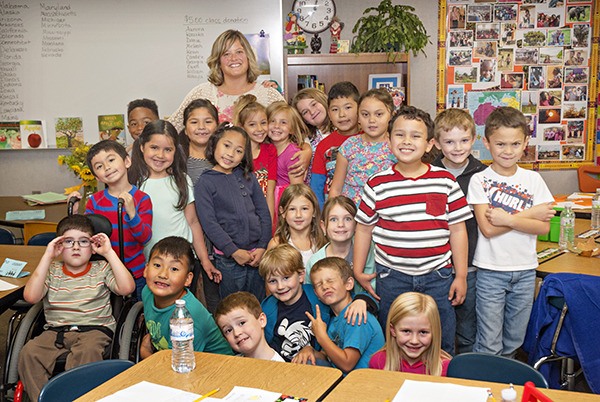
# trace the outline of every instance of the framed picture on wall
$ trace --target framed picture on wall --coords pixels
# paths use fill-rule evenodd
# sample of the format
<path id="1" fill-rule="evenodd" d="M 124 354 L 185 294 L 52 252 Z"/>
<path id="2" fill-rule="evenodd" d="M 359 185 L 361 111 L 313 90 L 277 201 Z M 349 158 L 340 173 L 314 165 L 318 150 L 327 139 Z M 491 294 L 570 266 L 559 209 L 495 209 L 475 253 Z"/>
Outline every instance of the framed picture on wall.
<path id="1" fill-rule="evenodd" d="M 379 88 L 390 88 L 401 87 L 403 86 L 402 79 L 402 74 L 369 74 L 368 89 Z"/>

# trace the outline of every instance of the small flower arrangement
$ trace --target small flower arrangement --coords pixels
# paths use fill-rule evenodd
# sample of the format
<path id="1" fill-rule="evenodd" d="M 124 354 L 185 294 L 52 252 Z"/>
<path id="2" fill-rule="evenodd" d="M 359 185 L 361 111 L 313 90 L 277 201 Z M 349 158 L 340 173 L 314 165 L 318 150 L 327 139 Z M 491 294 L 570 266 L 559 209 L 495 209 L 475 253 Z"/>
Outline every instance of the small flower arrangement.
<path id="1" fill-rule="evenodd" d="M 97 187 L 97 182 L 95 177 L 87 165 L 86 160 L 87 154 L 90 148 L 90 145 L 86 143 L 81 143 L 76 147 L 71 149 L 71 155 L 60 155 L 58 158 L 58 164 L 61 166 L 65 166 L 74 173 L 76 177 L 82 181 L 81 184 L 71 187 L 65 189 L 65 194 L 69 194 L 74 191 L 76 191 L 83 187 L 85 193 L 92 193 L 96 191 Z"/>

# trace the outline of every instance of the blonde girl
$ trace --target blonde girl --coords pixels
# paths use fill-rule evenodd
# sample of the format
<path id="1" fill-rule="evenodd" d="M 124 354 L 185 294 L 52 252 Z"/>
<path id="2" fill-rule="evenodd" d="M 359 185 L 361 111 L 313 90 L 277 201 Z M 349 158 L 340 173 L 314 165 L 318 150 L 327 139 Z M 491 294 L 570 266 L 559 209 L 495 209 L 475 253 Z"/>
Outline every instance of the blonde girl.
<path id="1" fill-rule="evenodd" d="M 352 267 L 353 251 L 353 241 L 356 225 L 355 217 L 357 209 L 353 201 L 344 196 L 330 197 L 324 204 L 322 215 L 321 226 L 329 242 L 312 255 L 305 265 L 306 269 L 306 274 L 305 283 L 310 284 L 310 271 L 313 265 L 320 260 L 327 257 L 339 257 L 345 259 Z M 365 267 L 365 273 L 370 274 L 375 273 L 374 246 L 372 245 L 369 251 Z M 365 291 L 356 280 L 355 282 L 354 293 L 361 293 Z M 373 291 L 375 291 L 375 278 L 370 281 Z"/>
<path id="2" fill-rule="evenodd" d="M 209 101 L 205 99 L 195 99 L 185 109 L 183 113 L 184 124 L 184 128 L 180 134 L 181 143 L 187 159 L 187 173 L 195 184 L 202 173 L 207 170 L 212 168 L 212 164 L 206 159 L 205 152 L 206 146 L 210 137 L 216 131 L 218 124 L 218 112 L 214 105 Z"/>
<path id="3" fill-rule="evenodd" d="M 234 124 L 243 128 L 248 134 L 250 138 L 252 153 L 254 173 L 263 192 L 266 198 L 272 221 L 274 217 L 275 205 L 275 189 L 277 177 L 277 151 L 274 145 L 265 141 L 268 131 L 268 127 L 267 110 L 263 105 L 257 102 L 257 98 L 253 95 L 243 95 L 238 100 L 234 108 Z"/>
<path id="4" fill-rule="evenodd" d="M 186 173 L 186 160 L 179 141 L 179 136 L 172 124 L 164 120 L 156 120 L 146 125 L 133 149 L 132 165 L 129 171 L 130 182 L 135 184 L 142 191 L 150 196 L 153 206 L 152 239 L 144 246 L 144 253 L 147 261 L 152 246 L 162 239 L 169 236 L 180 236 L 191 242 L 203 268 L 211 280 L 219 282 L 221 278 L 220 272 L 216 270 L 209 258 L 203 234 L 202 227 L 196 213 L 192 181 Z M 195 294 L 203 299 L 203 292 L 199 291 L 202 287 L 198 285 L 194 290 Z M 199 272 L 195 272 L 194 276 L 201 283 Z"/>
<path id="5" fill-rule="evenodd" d="M 394 110 L 393 98 L 386 89 L 372 89 L 363 94 L 359 99 L 358 114 L 358 121 L 363 132 L 346 140 L 338 149 L 335 171 L 329 193 L 329 197 L 334 197 L 341 194 L 351 198 L 358 207 L 360 202 L 362 190 L 368 178 L 379 171 L 387 169 L 395 163 L 395 159 L 389 147 L 388 134 L 388 125 Z"/>
<path id="6" fill-rule="evenodd" d="M 391 304 L 385 328 L 386 336 L 386 342 L 383 348 L 373 355 L 369 363 L 369 368 L 440 376 L 445 376 L 451 357 L 441 349 L 441 339 L 442 335 L 440 318 L 436 303 L 430 295 L 414 292 L 406 292 L 397 297 Z"/>
<path id="7" fill-rule="evenodd" d="M 213 164 L 213 168 L 203 173 L 195 187 L 195 194 L 197 202 L 196 208 L 206 234 L 214 246 L 215 263 L 223 278 L 220 284 L 220 297 L 223 298 L 238 291 L 249 291 L 261 301 L 265 296 L 265 284 L 258 272 L 258 265 L 271 237 L 271 221 L 267 204 L 264 196 L 256 178 L 252 173 L 252 154 L 249 136 L 243 129 L 228 122 L 221 125 L 209 140 L 206 151 L 206 157 Z"/>
<path id="8" fill-rule="evenodd" d="M 269 243 L 268 249 L 272 248 L 280 244 L 290 244 L 300 252 L 305 266 L 308 260 L 317 250 L 325 245 L 326 240 L 320 225 L 320 213 L 318 201 L 314 193 L 308 185 L 302 183 L 298 184 L 292 184 L 285 189 L 281 197 L 278 212 L 278 221 L 275 233 L 273 238 Z"/>

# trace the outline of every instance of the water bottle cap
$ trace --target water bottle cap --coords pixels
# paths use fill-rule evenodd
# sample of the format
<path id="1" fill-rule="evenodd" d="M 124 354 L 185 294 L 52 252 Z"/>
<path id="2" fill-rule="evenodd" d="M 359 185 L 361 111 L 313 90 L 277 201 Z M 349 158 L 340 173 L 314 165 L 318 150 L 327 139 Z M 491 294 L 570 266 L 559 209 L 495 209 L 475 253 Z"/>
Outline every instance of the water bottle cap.
<path id="1" fill-rule="evenodd" d="M 503 401 L 516 401 L 517 399 L 517 393 L 515 389 L 513 388 L 506 388 L 508 389 L 503 389 L 501 392 L 501 396 Z"/>
<path id="2" fill-rule="evenodd" d="M 566 207 L 572 208 L 573 206 L 573 202 L 565 202 L 564 205 Z"/>
<path id="3" fill-rule="evenodd" d="M 176 307 L 182 307 L 186 305 L 186 304 L 185 300 L 181 299 L 178 299 L 175 301 Z"/>

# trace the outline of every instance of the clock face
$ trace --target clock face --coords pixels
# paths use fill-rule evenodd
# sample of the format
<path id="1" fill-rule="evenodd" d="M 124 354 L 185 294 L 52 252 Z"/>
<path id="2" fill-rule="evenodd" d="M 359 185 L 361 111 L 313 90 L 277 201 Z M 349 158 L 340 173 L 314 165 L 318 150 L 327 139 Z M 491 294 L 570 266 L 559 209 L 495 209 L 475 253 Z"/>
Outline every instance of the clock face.
<path id="1" fill-rule="evenodd" d="M 304 31 L 310 33 L 319 33 L 328 29 L 332 22 L 336 12 L 335 4 L 333 0 L 295 0 L 293 7 L 293 12 L 298 15 L 297 25 Z"/>

